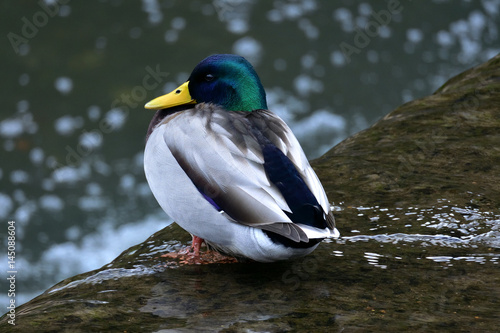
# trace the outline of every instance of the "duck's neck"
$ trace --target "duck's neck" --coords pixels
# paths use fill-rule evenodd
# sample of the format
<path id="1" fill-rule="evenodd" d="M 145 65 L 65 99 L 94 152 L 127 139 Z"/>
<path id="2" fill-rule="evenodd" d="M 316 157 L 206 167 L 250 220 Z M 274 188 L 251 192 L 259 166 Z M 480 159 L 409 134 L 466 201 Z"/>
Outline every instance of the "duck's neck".
<path id="1" fill-rule="evenodd" d="M 237 80 L 231 80 L 231 82 L 224 82 L 224 89 L 219 90 L 221 95 L 219 96 L 212 96 L 215 103 L 220 105 L 228 110 L 235 111 L 245 111 L 249 112 L 260 109 L 267 109 L 266 96 L 264 88 L 258 79 L 249 75 L 248 76 L 237 78 Z"/>

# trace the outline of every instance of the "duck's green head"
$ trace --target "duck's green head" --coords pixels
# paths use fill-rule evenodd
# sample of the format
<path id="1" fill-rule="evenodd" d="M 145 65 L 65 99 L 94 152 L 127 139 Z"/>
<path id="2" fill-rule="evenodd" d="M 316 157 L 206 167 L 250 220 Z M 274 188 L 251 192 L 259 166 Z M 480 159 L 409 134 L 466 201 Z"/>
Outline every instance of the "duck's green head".
<path id="1" fill-rule="evenodd" d="M 228 110 L 237 111 L 251 111 L 259 109 L 267 109 L 265 92 L 259 78 L 251 65 L 247 60 L 240 56 L 228 54 L 216 54 L 208 57 L 199 63 L 194 69 L 187 82 L 168 94 L 157 98 L 145 105 L 146 109 L 163 109 L 179 105 L 199 103 L 203 102 L 216 104 Z"/>

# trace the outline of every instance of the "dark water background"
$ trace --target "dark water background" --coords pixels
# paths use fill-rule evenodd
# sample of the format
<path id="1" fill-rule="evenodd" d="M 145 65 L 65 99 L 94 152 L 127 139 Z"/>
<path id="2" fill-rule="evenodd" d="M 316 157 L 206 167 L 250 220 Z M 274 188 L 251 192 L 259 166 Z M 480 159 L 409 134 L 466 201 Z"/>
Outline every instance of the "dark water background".
<path id="1" fill-rule="evenodd" d="M 190 1 L 19 1 L 0 1 L 2 43 L 0 57 L 2 65 L 0 129 L 0 247 L 6 249 L 7 220 L 16 220 L 17 301 L 22 304 L 63 278 L 102 266 L 130 246 L 140 242 L 171 222 L 154 201 L 142 172 L 144 137 L 152 113 L 143 109 L 144 103 L 184 82 L 192 68 L 203 58 L 213 53 L 236 53 L 247 57 L 255 66 L 267 91 L 269 107 L 291 126 L 310 158 L 315 158 L 346 137 L 365 128 L 402 103 L 430 94 L 452 76 L 499 53 L 498 34 L 500 3 L 496 1 L 436 1 L 423 3 L 415 1 L 254 1 L 250 0 Z M 355 272 L 367 264 L 371 267 L 397 265 L 400 254 L 363 253 L 360 266 L 353 262 Z M 480 264 L 498 264 L 498 259 L 478 256 L 455 259 Z M 453 257 L 414 257 L 444 266 L 453 262 Z M 442 212 L 430 212 L 426 220 L 430 228 L 436 228 Z M 390 213 L 374 208 L 371 218 Z M 345 240 L 351 242 L 366 241 L 361 235 Z M 350 47 L 352 52 L 348 58 L 342 50 Z M 6 293 L 0 292 L 2 304 L 7 300 Z M 8 289 L 2 278 L 0 290 Z M 398 231 L 404 233 L 405 227 L 400 225 Z M 430 243 L 443 240 L 431 238 Z"/>

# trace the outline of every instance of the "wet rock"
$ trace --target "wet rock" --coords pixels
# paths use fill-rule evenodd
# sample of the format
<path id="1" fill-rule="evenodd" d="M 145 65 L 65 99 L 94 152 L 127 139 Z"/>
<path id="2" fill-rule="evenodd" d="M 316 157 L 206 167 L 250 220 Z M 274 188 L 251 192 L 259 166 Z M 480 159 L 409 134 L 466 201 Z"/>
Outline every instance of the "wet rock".
<path id="1" fill-rule="evenodd" d="M 345 140 L 313 163 L 330 199 L 334 201 L 337 220 L 343 238 L 337 241 L 326 241 L 311 255 L 295 261 L 269 264 L 249 263 L 202 265 L 185 265 L 160 255 L 165 252 L 174 251 L 187 244 L 189 236 L 177 226 L 171 225 L 151 236 L 148 240 L 125 251 L 111 263 L 99 269 L 64 280 L 29 302 L 17 308 L 15 326 L 8 325 L 6 315 L 0 319 L 0 330 L 27 332 L 88 332 L 92 331 L 145 332 L 219 331 L 223 332 L 258 331 L 346 331 L 383 329 L 390 331 L 414 330 L 435 331 L 450 327 L 468 331 L 496 331 L 498 322 L 499 277 L 500 201 L 500 55 L 452 79 L 431 96 L 402 105 L 369 128 Z"/>
<path id="2" fill-rule="evenodd" d="M 471 69 L 451 79 L 431 96 L 404 104 L 367 129 L 358 133 L 338 144 L 313 164 L 323 182 L 328 196 L 338 202 L 347 202 L 352 205 L 430 205 L 438 199 L 449 198 L 483 207 L 498 207 L 500 188 L 500 57 L 497 56 L 486 63 Z"/>

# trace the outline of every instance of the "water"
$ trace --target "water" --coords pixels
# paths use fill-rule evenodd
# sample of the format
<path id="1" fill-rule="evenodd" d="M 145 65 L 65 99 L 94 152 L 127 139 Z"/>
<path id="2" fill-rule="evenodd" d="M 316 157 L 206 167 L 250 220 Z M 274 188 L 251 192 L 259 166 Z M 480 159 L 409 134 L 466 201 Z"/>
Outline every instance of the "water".
<path id="1" fill-rule="evenodd" d="M 146 184 L 142 169 L 142 154 L 145 133 L 152 114 L 142 109 L 144 103 L 184 81 L 197 62 L 211 53 L 234 52 L 247 57 L 255 66 L 267 91 L 269 107 L 287 121 L 311 158 L 317 157 L 347 136 L 365 128 L 400 104 L 431 93 L 452 76 L 497 54 L 499 4 L 495 1 L 469 2 L 435 1 L 424 6 L 405 0 L 384 20 L 388 23 L 377 28 L 377 17 L 389 10 L 385 2 L 253 1 L 248 0 L 183 2 L 183 1 L 145 1 L 134 3 L 122 1 L 69 2 L 47 8 L 36 2 L 1 2 L 2 12 L 8 13 L 0 24 L 3 35 L 16 34 L 28 42 L 5 38 L 0 58 L 4 64 L 1 87 L 3 106 L 0 111 L 0 217 L 4 222 L 0 235 L 6 234 L 7 220 L 15 220 L 17 230 L 18 302 L 23 303 L 65 277 L 100 267 L 132 245 L 142 241 L 171 222 L 158 208 Z M 422 235 L 413 231 L 423 213 L 404 206 L 405 213 L 415 213 L 404 224 L 375 209 L 369 217 L 362 209 L 357 213 L 373 226 L 369 230 L 349 229 L 356 223 L 348 219 L 338 221 L 346 244 L 356 245 L 366 241 L 381 246 L 392 242 L 428 243 L 445 252 L 450 245 L 469 247 L 491 241 L 481 230 L 464 222 L 458 223 L 436 210 L 426 214 Z M 484 258 L 484 264 L 496 265 L 491 256 L 478 252 L 471 256 L 432 254 L 417 259 L 436 269 L 449 265 L 482 264 L 471 258 Z M 381 266 L 399 265 L 398 254 L 371 250 L 356 257 L 351 268 L 384 270 Z M 452 239 L 425 236 L 436 230 L 453 230 Z M 346 43 L 357 49 L 345 58 Z M 357 37 L 369 24 L 377 30 L 363 32 L 367 37 Z M 348 256 L 341 248 L 333 257 Z M 2 236 L 1 246 L 6 249 L 6 238 Z M 8 289 L 2 280 L 1 290 Z"/>

